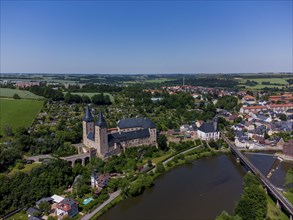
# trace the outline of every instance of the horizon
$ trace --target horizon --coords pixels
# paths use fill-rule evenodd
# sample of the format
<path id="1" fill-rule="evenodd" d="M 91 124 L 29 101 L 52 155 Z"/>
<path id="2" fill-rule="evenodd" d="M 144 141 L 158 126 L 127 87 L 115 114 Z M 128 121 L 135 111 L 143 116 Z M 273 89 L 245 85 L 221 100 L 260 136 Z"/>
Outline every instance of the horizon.
<path id="1" fill-rule="evenodd" d="M 108 1 L 55 1 L 51 2 L 45 1 L 38 2 L 32 1 L 1 1 L 1 47 L 0 70 L 1 74 L 111 74 L 115 75 L 166 74 L 228 74 L 261 73 L 293 73 L 292 26 L 292 1 L 208 1 L 157 1 Z"/>

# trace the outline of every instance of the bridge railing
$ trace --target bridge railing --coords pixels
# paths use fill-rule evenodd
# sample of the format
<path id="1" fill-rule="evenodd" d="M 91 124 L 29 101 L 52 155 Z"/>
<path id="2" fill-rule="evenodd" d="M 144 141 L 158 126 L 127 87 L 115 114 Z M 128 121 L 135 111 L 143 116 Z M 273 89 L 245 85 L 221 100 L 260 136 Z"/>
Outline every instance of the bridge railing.
<path id="1" fill-rule="evenodd" d="M 284 195 L 279 192 L 275 187 L 259 170 L 243 155 L 241 151 L 238 150 L 235 146 L 226 136 L 222 134 L 223 139 L 227 142 L 232 151 L 236 154 L 236 156 L 240 158 L 242 161 L 254 174 L 258 174 L 260 177 L 262 182 L 270 191 L 273 195 L 281 204 L 290 214 L 292 217 L 293 213 L 293 207 L 291 203 L 284 197 Z"/>

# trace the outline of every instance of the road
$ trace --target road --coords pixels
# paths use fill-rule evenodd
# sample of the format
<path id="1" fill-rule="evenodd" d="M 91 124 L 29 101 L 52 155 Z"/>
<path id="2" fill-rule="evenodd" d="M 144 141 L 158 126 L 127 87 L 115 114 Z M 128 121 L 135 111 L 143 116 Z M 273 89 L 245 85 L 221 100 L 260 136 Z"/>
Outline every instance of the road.
<path id="1" fill-rule="evenodd" d="M 238 157 L 242 160 L 242 162 L 248 166 L 251 171 L 255 174 L 259 174 L 260 177 L 262 182 L 277 200 L 289 214 L 291 219 L 293 215 L 293 207 L 291 203 L 286 199 L 284 195 L 279 192 L 276 188 L 260 171 L 243 155 L 237 148 L 226 136 L 222 134 L 222 138 L 226 141 L 231 149 L 236 155 Z"/>
<path id="2" fill-rule="evenodd" d="M 111 193 L 109 199 L 108 199 L 94 210 L 94 211 L 83 216 L 80 220 L 89 220 L 97 213 L 102 209 L 108 204 L 120 195 L 121 191 L 119 189 L 118 191 Z"/>

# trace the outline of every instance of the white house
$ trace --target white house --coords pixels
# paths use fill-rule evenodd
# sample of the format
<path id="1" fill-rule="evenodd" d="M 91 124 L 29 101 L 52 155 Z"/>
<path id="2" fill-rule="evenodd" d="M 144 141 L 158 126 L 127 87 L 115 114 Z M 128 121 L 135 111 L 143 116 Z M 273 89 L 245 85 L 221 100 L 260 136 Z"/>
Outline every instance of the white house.
<path id="1" fill-rule="evenodd" d="M 215 118 L 213 122 L 205 122 L 199 127 L 197 131 L 197 135 L 200 139 L 205 140 L 209 140 L 213 139 L 215 140 L 219 139 L 219 132 L 217 128 L 217 118 Z"/>

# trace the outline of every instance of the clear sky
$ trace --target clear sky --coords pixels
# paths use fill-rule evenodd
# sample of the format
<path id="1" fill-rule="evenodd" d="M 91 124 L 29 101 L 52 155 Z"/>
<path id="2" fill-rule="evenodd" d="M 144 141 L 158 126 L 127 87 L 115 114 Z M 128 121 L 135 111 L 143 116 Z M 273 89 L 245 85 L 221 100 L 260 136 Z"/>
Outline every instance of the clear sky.
<path id="1" fill-rule="evenodd" d="M 251 72 L 266 72 L 293 71 L 292 56 L 292 1 L 262 1 L 148 1 L 18 1 L 1 1 L 1 73 L 8 73 L 140 73 L 210 73 Z"/>

